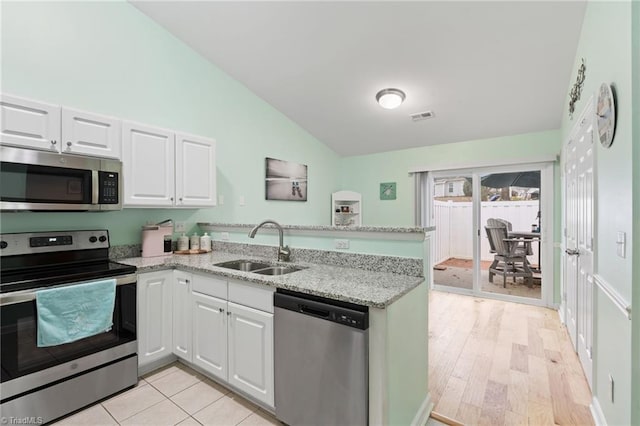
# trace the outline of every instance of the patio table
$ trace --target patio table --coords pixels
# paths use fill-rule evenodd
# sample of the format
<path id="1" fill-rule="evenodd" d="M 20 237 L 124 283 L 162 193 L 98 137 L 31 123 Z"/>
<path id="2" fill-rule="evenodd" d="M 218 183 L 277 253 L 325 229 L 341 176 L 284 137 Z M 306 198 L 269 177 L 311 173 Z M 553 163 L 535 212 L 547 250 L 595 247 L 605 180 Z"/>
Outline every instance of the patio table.
<path id="1" fill-rule="evenodd" d="M 521 238 L 530 242 L 534 242 L 534 241 L 538 243 L 538 264 L 536 269 L 531 268 L 534 272 L 541 273 L 541 252 L 540 247 L 541 249 L 540 242 L 541 244 L 540 232 L 522 231 L 508 231 L 508 236 L 511 238 Z"/>

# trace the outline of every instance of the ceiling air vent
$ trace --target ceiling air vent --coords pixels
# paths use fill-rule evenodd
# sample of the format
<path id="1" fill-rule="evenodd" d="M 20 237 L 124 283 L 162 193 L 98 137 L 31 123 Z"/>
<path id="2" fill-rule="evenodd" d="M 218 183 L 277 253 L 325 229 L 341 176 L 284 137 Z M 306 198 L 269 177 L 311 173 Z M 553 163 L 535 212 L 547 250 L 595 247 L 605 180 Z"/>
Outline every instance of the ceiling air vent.
<path id="1" fill-rule="evenodd" d="M 431 111 L 425 111 L 423 112 L 422 112 L 410 114 L 411 119 L 415 122 L 427 119 L 434 117 L 435 114 Z"/>

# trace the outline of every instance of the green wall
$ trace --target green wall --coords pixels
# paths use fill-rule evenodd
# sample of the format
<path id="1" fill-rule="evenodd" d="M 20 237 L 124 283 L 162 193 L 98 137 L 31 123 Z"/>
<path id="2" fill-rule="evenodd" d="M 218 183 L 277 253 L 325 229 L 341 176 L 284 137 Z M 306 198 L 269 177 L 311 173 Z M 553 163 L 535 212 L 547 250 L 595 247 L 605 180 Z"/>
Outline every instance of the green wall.
<path id="1" fill-rule="evenodd" d="M 610 149 L 604 149 L 598 142 L 595 156 L 597 172 L 595 225 L 596 235 L 594 272 L 600 276 L 628 302 L 632 302 L 632 291 L 638 292 L 638 284 L 634 290 L 632 286 L 633 249 L 634 214 L 633 209 L 633 177 L 634 172 L 632 125 L 632 2 L 598 2 L 590 1 L 587 7 L 569 88 L 574 84 L 581 58 L 585 58 L 586 74 L 581 98 L 576 105 L 577 116 L 581 112 L 602 83 L 612 84 L 615 88 L 617 121 L 614 142 Z M 608 424 L 631 424 L 631 378 L 632 366 L 631 323 L 600 290 L 596 290 L 595 323 L 593 394 L 598 401 Z M 616 236 L 619 231 L 625 232 L 627 237 L 627 253 L 625 259 L 616 256 Z M 575 124 L 575 120 L 571 120 L 565 110 L 561 131 L 564 140 Z M 614 376 L 616 401 L 612 403 L 609 396 L 609 375 Z M 634 386 L 635 399 L 637 407 L 638 382 Z"/>
<path id="2" fill-rule="evenodd" d="M 385 226 L 414 226 L 413 189 L 413 176 L 407 172 L 414 166 L 445 167 L 473 162 L 494 161 L 498 164 L 501 159 L 536 157 L 547 154 L 556 155 L 560 153 L 561 142 L 558 130 L 510 136 L 415 148 L 360 156 L 342 158 L 342 188 L 362 193 L 363 201 L 363 224 Z M 397 200 L 379 200 L 379 185 L 383 182 L 397 182 Z"/>
<path id="3" fill-rule="evenodd" d="M 110 229 L 113 244 L 138 243 L 140 238 L 140 226 L 147 222 L 169 218 L 186 221 L 189 228 L 199 221 L 251 223 L 270 218 L 289 224 L 330 224 L 330 193 L 338 189 L 338 155 L 294 123 L 184 44 L 127 2 L 8 2 L 2 1 L 1 37 L 2 41 L 1 88 L 2 92 L 215 138 L 217 142 L 217 164 L 218 194 L 224 196 L 224 204 L 211 209 L 191 210 L 132 209 L 110 213 L 2 213 L 1 232 L 103 227 Z M 307 164 L 309 183 L 308 201 L 296 203 L 264 200 L 264 160 L 267 156 Z M 239 196 L 245 196 L 246 206 L 239 206 Z"/>
<path id="4" fill-rule="evenodd" d="M 342 158 L 342 188 L 362 193 L 363 199 L 363 225 L 379 225 L 414 226 L 413 192 L 414 188 L 413 176 L 407 172 L 413 167 L 420 166 L 439 168 L 444 167 L 454 168 L 467 164 L 493 162 L 498 165 L 501 159 L 534 158 L 546 155 L 558 155 L 561 150 L 560 130 L 549 131 L 468 141 L 443 145 L 438 145 L 367 155 Z M 561 209 L 559 168 L 556 163 L 554 170 L 555 203 L 554 212 L 554 242 L 561 242 Z M 397 182 L 397 199 L 392 201 L 379 199 L 379 186 L 380 182 Z M 560 266 L 554 267 L 554 301 L 560 302 Z M 556 265 L 560 265 L 560 250 L 554 247 L 554 256 Z"/>

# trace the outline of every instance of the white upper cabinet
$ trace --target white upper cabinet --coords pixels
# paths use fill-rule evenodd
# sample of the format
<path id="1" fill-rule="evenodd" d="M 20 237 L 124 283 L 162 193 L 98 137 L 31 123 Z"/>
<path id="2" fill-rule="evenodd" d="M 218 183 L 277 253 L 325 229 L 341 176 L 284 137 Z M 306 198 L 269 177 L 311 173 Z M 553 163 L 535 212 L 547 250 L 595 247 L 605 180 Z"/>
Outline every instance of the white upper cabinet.
<path id="1" fill-rule="evenodd" d="M 4 144 L 49 151 L 59 152 L 61 143 L 60 138 L 60 120 L 61 108 L 58 106 L 2 94 L 0 98 L 1 115 L 0 120 L 0 142 Z"/>
<path id="2" fill-rule="evenodd" d="M 120 159 L 121 155 L 121 143 L 120 120 L 115 118 L 62 107 L 62 137 L 61 150 L 65 153 L 72 153 L 103 157 L 107 157 Z"/>
<path id="3" fill-rule="evenodd" d="M 216 205 L 216 166 L 215 141 L 204 137 L 177 133 L 176 138 L 176 206 L 208 207 Z"/>
<path id="4" fill-rule="evenodd" d="M 175 194 L 174 181 L 174 134 L 170 131 L 131 122 L 122 122 L 122 154 L 124 178 L 124 197 L 123 204 L 131 206 L 164 207 L 173 206 Z"/>
<path id="5" fill-rule="evenodd" d="M 77 154 L 120 159 L 121 145 L 120 120 L 115 118 L 17 97 L 2 94 L 0 99 L 1 113 L 1 143 L 33 149 L 62 153 Z"/>
<path id="6" fill-rule="evenodd" d="M 216 179 L 215 140 L 180 133 L 176 134 L 171 131 L 130 122 L 122 122 L 122 155 L 124 175 L 124 205 L 132 207 L 210 207 L 216 205 Z"/>

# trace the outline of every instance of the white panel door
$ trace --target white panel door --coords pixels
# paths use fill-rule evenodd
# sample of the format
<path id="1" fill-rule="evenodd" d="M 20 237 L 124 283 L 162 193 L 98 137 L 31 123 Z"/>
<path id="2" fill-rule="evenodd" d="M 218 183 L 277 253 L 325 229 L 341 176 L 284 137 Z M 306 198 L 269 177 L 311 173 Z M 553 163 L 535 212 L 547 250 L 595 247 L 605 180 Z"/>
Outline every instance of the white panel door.
<path id="1" fill-rule="evenodd" d="M 268 313 L 229 302 L 228 309 L 231 314 L 229 324 L 229 383 L 244 391 L 248 394 L 272 407 L 274 406 L 274 374 L 273 351 L 273 314 Z"/>
<path id="2" fill-rule="evenodd" d="M 192 322 L 191 283 L 191 274 L 180 271 L 174 271 L 173 294 L 173 353 L 178 356 L 190 362 L 192 359 Z"/>
<path id="3" fill-rule="evenodd" d="M 565 280 L 567 315 L 567 326 L 573 343 L 580 360 L 588 382 L 592 387 L 593 359 L 593 335 L 594 287 L 593 272 L 594 240 L 593 236 L 594 230 L 593 212 L 594 208 L 594 155 L 595 151 L 593 134 L 594 120 L 593 103 L 588 101 L 588 105 L 571 133 L 567 149 L 566 175 L 565 179 L 566 191 L 565 211 L 566 237 L 565 266 Z"/>
<path id="4" fill-rule="evenodd" d="M 198 136 L 183 134 L 176 134 L 176 205 L 187 207 L 210 207 L 216 205 L 216 165 L 215 140 Z"/>
<path id="5" fill-rule="evenodd" d="M 82 154 L 87 155 L 121 159 L 121 137 L 120 120 L 115 118 L 72 109 L 64 107 L 62 109 L 62 151 L 66 153 Z"/>
<path id="6" fill-rule="evenodd" d="M 227 381 L 227 301 L 196 292 L 192 292 L 193 314 L 193 353 L 192 362 L 206 371 L 223 380 Z"/>
<path id="7" fill-rule="evenodd" d="M 174 134 L 166 130 L 129 122 L 122 122 L 122 153 L 124 180 L 124 202 L 124 206 L 161 207 L 173 206 L 175 193 L 174 180 Z"/>
<path id="8" fill-rule="evenodd" d="M 566 324 L 574 348 L 577 348 L 577 327 L 578 293 L 577 289 L 578 281 L 577 275 L 578 271 L 578 257 L 576 254 L 578 248 L 577 223 L 578 218 L 577 211 L 577 141 L 571 138 L 566 149 L 565 180 L 565 225 L 566 227 L 564 263 L 565 285 L 563 297 L 565 299 L 566 313 Z"/>
<path id="9" fill-rule="evenodd" d="M 0 100 L 1 113 L 0 118 L 0 143 L 4 144 L 49 151 L 60 152 L 60 119 L 60 107 L 58 106 L 2 94 Z"/>
<path id="10" fill-rule="evenodd" d="M 137 288 L 138 312 L 138 348 L 139 366 L 145 365 L 172 354 L 172 293 L 173 271 L 161 271 L 141 274 L 138 275 Z"/>
<path id="11" fill-rule="evenodd" d="M 594 182 L 594 139 L 593 130 L 594 124 L 592 108 L 587 108 L 587 118 L 583 126 L 584 130 L 578 140 L 577 151 L 578 155 L 577 180 L 577 215 L 578 255 L 573 257 L 578 257 L 578 332 L 577 351 L 590 386 L 592 385 L 593 358 L 592 360 L 593 344 L 594 281 L 593 276 L 594 240 L 593 236 Z"/>

